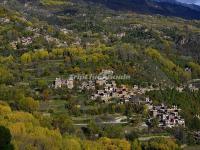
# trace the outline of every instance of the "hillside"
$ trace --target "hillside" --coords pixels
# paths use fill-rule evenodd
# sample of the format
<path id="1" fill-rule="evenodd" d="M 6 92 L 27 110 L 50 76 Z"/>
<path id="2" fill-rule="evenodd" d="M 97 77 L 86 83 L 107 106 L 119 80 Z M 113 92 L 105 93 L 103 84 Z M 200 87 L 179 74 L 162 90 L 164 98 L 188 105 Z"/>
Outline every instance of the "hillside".
<path id="1" fill-rule="evenodd" d="M 195 146 L 200 143 L 197 137 L 200 129 L 200 93 L 199 89 L 200 67 L 200 25 L 198 7 L 191 8 L 191 6 L 177 3 L 129 0 L 122 1 L 114 0 L 41 0 L 11 0 L 0 3 L 0 116 L 0 130 L 4 129 L 12 136 L 10 140 L 15 149 L 57 150 L 58 148 L 62 150 L 117 149 L 124 150 L 139 149 L 146 150 L 161 147 L 165 150 L 176 150 L 185 144 Z M 168 115 L 176 120 L 167 125 L 167 121 L 160 120 L 162 115 Z M 157 111 L 161 114 L 160 118 L 151 116 L 153 111 Z M 114 78 L 121 76 L 125 78 Z"/>
<path id="2" fill-rule="evenodd" d="M 199 62 L 199 56 L 199 29 L 200 23 L 197 21 L 189 21 L 177 18 L 175 18 L 156 16 L 133 14 L 124 12 L 117 15 L 114 10 L 110 10 L 102 6 L 96 5 L 89 5 L 86 3 L 71 2 L 72 4 L 68 0 L 65 7 L 61 7 L 60 4 L 48 4 L 42 2 L 37 6 L 30 4 L 26 7 L 23 8 L 23 12 L 26 17 L 38 17 L 42 21 L 47 21 L 54 28 L 51 34 L 46 31 L 42 31 L 41 35 L 46 35 L 50 34 L 55 38 L 60 38 L 59 44 L 62 48 L 66 44 L 78 43 L 82 46 L 90 45 L 98 41 L 108 47 L 114 47 L 121 42 L 130 44 L 135 43 L 134 46 L 137 52 L 138 61 L 134 60 L 134 64 L 142 65 L 140 59 L 148 58 L 142 54 L 144 52 L 139 49 L 144 49 L 148 47 L 152 47 L 158 50 L 169 59 L 184 70 L 184 67 L 188 65 L 188 61 Z M 47 44 L 43 43 L 42 47 L 37 45 L 37 49 L 46 48 Z M 63 35 L 62 31 L 65 27 L 67 34 Z M 35 49 L 31 44 L 29 49 Z M 140 72 L 141 73 L 145 76 L 148 73 Z M 18 4 L 22 10 L 23 5 Z M 180 59 L 173 60 L 176 56 Z M 163 73 L 158 71 L 158 76 Z M 150 72 L 154 68 L 150 67 Z M 57 33 L 60 29 L 60 35 Z M 142 22 L 145 18 L 146 22 Z M 52 49 L 54 46 L 52 42 Z M 35 26 L 41 26 L 40 24 Z M 41 40 L 45 42 L 45 39 Z M 146 66 L 140 66 L 143 68 Z M 38 13 L 40 11 L 43 13 Z M 38 9 L 34 8 L 38 7 Z"/>
<path id="3" fill-rule="evenodd" d="M 99 0 L 88 0 L 96 3 L 100 3 L 112 9 L 119 10 L 126 10 L 140 13 L 147 14 L 158 14 L 168 16 L 172 16 L 181 17 L 187 19 L 200 19 L 199 17 L 200 15 L 200 9 L 195 9 L 188 5 L 184 5 L 179 3 L 174 3 L 167 1 L 158 1 L 160 2 L 149 0 L 150 1 L 144 0 L 127 0 L 123 1 L 117 0 Z"/>

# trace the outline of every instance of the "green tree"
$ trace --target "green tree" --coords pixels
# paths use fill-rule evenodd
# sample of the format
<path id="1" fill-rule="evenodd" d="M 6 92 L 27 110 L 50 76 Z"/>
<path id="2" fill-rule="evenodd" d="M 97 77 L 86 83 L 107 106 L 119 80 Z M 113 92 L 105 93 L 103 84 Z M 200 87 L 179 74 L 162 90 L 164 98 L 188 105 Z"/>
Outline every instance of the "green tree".
<path id="1" fill-rule="evenodd" d="M 151 126 L 154 128 L 158 127 L 159 122 L 157 118 L 153 118 L 151 121 Z"/>
<path id="2" fill-rule="evenodd" d="M 6 83 L 11 83 L 12 82 L 14 78 L 13 75 L 8 68 L 4 67 L 0 67 L 0 84 L 4 83 L 8 84 Z"/>
<path id="3" fill-rule="evenodd" d="M 49 99 L 50 94 L 50 90 L 48 89 L 44 89 L 42 93 L 43 100 L 45 101 Z"/>
<path id="4" fill-rule="evenodd" d="M 147 150 L 180 150 L 180 148 L 173 139 L 159 138 L 154 138 L 156 139 L 152 139 L 145 144 L 144 149 Z"/>
<path id="5" fill-rule="evenodd" d="M 61 133 L 63 134 L 66 133 L 73 133 L 74 131 L 74 129 L 73 122 L 69 116 L 65 115 L 58 115 L 60 116 L 56 116 L 53 120 L 53 125 L 55 128 L 59 128 Z"/>
<path id="6" fill-rule="evenodd" d="M 49 56 L 49 54 L 47 50 L 45 50 L 41 49 L 41 50 L 36 51 L 33 56 L 35 60 L 43 60 L 48 58 Z"/>
<path id="7" fill-rule="evenodd" d="M 41 89 L 45 89 L 49 86 L 48 85 L 47 81 L 43 79 L 39 79 L 37 82 L 37 86 Z"/>
<path id="8" fill-rule="evenodd" d="M 112 138 L 123 138 L 124 136 L 123 129 L 122 131 L 122 126 L 118 125 L 106 125 L 103 129 L 104 132 L 107 137 Z"/>
<path id="9" fill-rule="evenodd" d="M 134 140 L 131 145 L 131 149 L 134 150 L 142 150 L 142 146 L 140 142 L 138 140 Z"/>
<path id="10" fill-rule="evenodd" d="M 3 150 L 13 150 L 14 149 L 11 143 L 10 144 L 12 136 L 11 135 L 10 130 L 4 127 L 5 126 L 0 126 L 0 149 Z"/>
<path id="11" fill-rule="evenodd" d="M 196 117 L 193 117 L 190 123 L 190 128 L 194 130 L 200 130 L 200 119 Z"/>
<path id="12" fill-rule="evenodd" d="M 21 109 L 25 110 L 29 112 L 37 111 L 39 107 L 39 101 L 34 100 L 32 97 L 27 97 L 22 99 L 19 101 L 19 102 Z"/>
<path id="13" fill-rule="evenodd" d="M 63 141 L 63 150 L 81 150 L 81 146 L 79 140 L 78 139 L 68 138 L 64 138 Z"/>

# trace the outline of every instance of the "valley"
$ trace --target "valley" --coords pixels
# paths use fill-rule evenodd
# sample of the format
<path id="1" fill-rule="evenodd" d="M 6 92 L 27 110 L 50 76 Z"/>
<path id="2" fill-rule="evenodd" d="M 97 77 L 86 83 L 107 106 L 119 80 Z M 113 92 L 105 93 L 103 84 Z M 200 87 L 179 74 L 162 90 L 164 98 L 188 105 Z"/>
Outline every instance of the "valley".
<path id="1" fill-rule="evenodd" d="M 150 150 L 154 149 L 163 150 L 198 149 L 200 141 L 200 93 L 199 89 L 200 69 L 200 11 L 199 6 L 179 3 L 147 0 L 126 0 L 122 1 L 114 0 L 32 0 L 8 0 L 0 1 L 0 129 L 6 132 L 0 132 L 0 138 L 10 140 L 0 145 L 0 149 L 5 150 L 98 150 Z"/>

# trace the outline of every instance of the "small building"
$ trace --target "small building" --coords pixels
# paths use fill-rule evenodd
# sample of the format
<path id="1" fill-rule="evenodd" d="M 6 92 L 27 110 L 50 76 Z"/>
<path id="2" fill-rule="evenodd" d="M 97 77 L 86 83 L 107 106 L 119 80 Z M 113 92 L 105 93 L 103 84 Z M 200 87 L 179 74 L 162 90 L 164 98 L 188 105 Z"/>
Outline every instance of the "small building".
<path id="1" fill-rule="evenodd" d="M 25 46 L 29 45 L 33 42 L 31 37 L 24 37 L 21 39 L 21 43 L 24 47 Z"/>
<path id="2" fill-rule="evenodd" d="M 73 89 L 74 87 L 74 82 L 73 78 L 69 78 L 67 81 L 67 86 L 69 89 Z"/>
<path id="3" fill-rule="evenodd" d="M 56 78 L 54 82 L 54 87 L 55 89 L 60 88 L 64 87 L 62 86 L 67 86 L 68 89 L 73 89 L 74 87 L 74 82 L 73 78 L 70 78 L 66 80 L 64 80 L 60 78 Z"/>
<path id="4" fill-rule="evenodd" d="M 62 82 L 61 78 L 56 78 L 54 82 L 54 86 L 57 90 L 57 88 L 61 88 L 62 86 Z"/>
<path id="5" fill-rule="evenodd" d="M 0 18 L 0 23 L 9 23 L 10 21 L 10 19 L 8 18 Z"/>

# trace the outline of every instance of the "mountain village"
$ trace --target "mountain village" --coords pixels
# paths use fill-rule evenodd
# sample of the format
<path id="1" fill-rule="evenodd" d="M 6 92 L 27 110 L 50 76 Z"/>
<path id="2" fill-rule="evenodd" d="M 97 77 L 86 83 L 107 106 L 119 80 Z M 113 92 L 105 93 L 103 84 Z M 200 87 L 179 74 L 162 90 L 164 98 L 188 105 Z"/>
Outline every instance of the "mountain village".
<path id="1" fill-rule="evenodd" d="M 137 104 L 141 104 L 146 106 L 148 110 L 149 114 L 149 118 L 147 120 L 147 125 L 151 125 L 153 119 L 157 119 L 158 121 L 158 126 L 162 128 L 172 128 L 178 126 L 185 126 L 185 121 L 181 116 L 179 113 L 182 111 L 176 106 L 169 107 L 164 104 L 156 105 L 153 104 L 152 100 L 145 96 L 145 93 L 152 90 L 159 90 L 156 88 L 151 87 L 147 88 L 142 88 L 135 85 L 131 88 L 124 85 L 119 85 L 119 87 L 115 81 L 111 79 L 114 74 L 115 73 L 111 70 L 101 70 L 103 71 L 99 74 L 98 74 L 97 78 L 93 80 L 89 80 L 79 81 L 80 85 L 78 85 L 78 89 L 82 92 L 86 91 L 90 91 L 91 95 L 90 99 L 93 101 L 105 103 L 110 103 L 114 100 L 115 101 L 119 104 L 132 103 Z M 69 78 L 65 80 L 65 79 L 58 78 L 54 81 L 53 86 L 55 89 L 65 87 L 72 90 L 75 86 L 74 82 L 77 79 L 72 77 L 74 76 L 70 76 Z"/>

